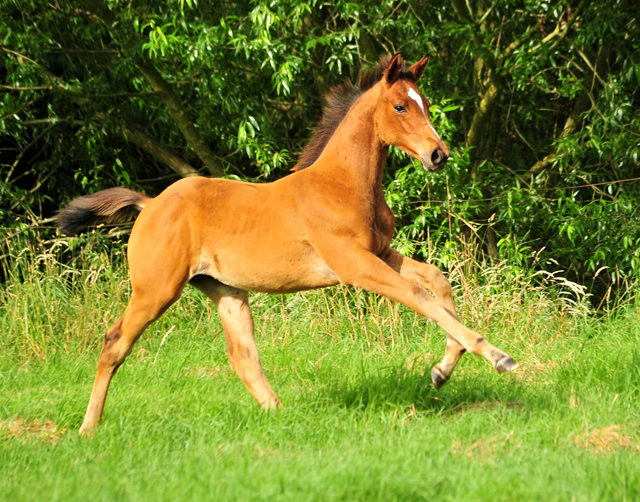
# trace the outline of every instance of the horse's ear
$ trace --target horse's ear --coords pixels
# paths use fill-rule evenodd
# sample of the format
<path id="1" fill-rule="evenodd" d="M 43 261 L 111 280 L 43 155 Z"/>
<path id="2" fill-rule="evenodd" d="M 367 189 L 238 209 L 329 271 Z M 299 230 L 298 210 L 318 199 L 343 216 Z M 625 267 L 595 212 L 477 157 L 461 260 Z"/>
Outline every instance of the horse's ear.
<path id="1" fill-rule="evenodd" d="M 426 55 L 407 70 L 407 72 L 414 74 L 414 81 L 417 82 L 422 75 L 427 65 L 429 59 L 429 55 Z"/>
<path id="2" fill-rule="evenodd" d="M 398 78 L 403 70 L 403 65 L 404 65 L 402 57 L 400 53 L 396 53 L 392 58 L 385 72 L 384 77 L 386 81 L 390 84 L 392 84 L 398 80 Z"/>

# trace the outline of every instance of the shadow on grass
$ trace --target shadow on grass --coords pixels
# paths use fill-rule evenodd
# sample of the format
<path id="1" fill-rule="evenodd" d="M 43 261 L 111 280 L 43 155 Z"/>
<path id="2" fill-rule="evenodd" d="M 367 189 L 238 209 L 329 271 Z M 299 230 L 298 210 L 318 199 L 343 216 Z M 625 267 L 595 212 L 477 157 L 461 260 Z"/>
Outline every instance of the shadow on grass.
<path id="1" fill-rule="evenodd" d="M 385 410 L 401 408 L 429 414 L 453 414 L 476 408 L 503 407 L 514 409 L 523 409 L 534 402 L 536 408 L 545 407 L 544 399 L 532 399 L 532 391 L 520 382 L 490 375 L 480 377 L 454 374 L 451 381 L 437 391 L 432 385 L 429 371 L 421 372 L 403 367 L 382 369 L 374 374 L 365 374 L 349 379 L 337 380 L 326 388 L 323 397 L 351 410 Z"/>

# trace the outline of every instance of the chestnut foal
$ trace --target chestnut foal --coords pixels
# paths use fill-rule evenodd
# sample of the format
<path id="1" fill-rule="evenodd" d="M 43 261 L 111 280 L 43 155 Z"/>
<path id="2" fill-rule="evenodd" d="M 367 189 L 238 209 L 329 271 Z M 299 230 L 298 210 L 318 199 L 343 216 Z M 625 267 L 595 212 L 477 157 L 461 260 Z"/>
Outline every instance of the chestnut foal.
<path id="1" fill-rule="evenodd" d="M 342 85 L 332 91 L 321 123 L 291 175 L 272 183 L 260 184 L 196 177 L 179 180 L 154 199 L 123 188 L 114 188 L 76 199 L 57 215 L 62 232 L 73 234 L 94 223 L 118 220 L 141 210 L 130 236 L 128 253 L 133 296 L 123 315 L 106 333 L 91 396 L 80 434 L 94 430 L 101 417 L 111 379 L 145 329 L 179 298 L 187 282 L 202 291 L 216 304 L 225 332 L 230 364 L 260 405 L 266 409 L 282 407 L 264 375 L 255 341 L 248 291 L 287 293 L 336 285 L 340 283 L 366 289 L 399 302 L 439 324 L 448 335 L 444 359 L 432 369 L 431 377 L 436 388 L 446 383 L 465 350 L 484 357 L 500 373 L 518 367 L 512 358 L 463 325 L 457 316 L 449 282 L 436 266 L 419 263 L 390 248 L 395 219 L 383 196 L 382 178 L 390 144 L 421 160 L 428 172 L 443 168 L 450 152 L 430 122 L 428 101 L 415 85 L 427 65 L 427 56 L 405 70 L 401 54 L 381 59 L 380 65 L 354 85 Z"/>

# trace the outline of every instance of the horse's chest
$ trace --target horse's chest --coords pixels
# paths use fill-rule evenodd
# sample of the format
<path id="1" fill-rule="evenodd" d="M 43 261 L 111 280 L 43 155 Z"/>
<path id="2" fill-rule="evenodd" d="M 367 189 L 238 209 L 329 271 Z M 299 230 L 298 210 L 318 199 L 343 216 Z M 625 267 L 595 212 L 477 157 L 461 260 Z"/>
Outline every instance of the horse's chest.
<path id="1" fill-rule="evenodd" d="M 391 241 L 393 235 L 395 218 L 390 209 L 386 205 L 376 212 L 369 228 L 369 236 L 367 246 L 370 251 L 377 255 L 383 254 L 389 249 Z"/>

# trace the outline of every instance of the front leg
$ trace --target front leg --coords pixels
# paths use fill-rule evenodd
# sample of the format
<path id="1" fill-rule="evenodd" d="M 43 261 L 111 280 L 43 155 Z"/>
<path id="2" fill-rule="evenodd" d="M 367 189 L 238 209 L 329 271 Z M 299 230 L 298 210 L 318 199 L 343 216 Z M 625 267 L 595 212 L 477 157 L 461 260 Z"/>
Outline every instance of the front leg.
<path id="1" fill-rule="evenodd" d="M 381 259 L 355 243 L 349 250 L 342 247 L 343 253 L 325 255 L 325 260 L 342 283 L 365 289 L 380 294 L 405 305 L 420 314 L 438 323 L 459 346 L 472 353 L 484 357 L 499 373 L 515 369 L 519 366 L 509 355 L 492 345 L 483 337 L 462 325 L 451 306 L 430 294 L 422 287 L 404 277 Z"/>
<path id="2" fill-rule="evenodd" d="M 394 250 L 390 250 L 383 260 L 394 270 L 409 281 L 430 291 L 448 310 L 455 319 L 459 320 L 453 298 L 451 285 L 440 269 L 435 266 L 422 263 L 409 258 Z M 458 362 L 467 350 L 447 333 L 447 342 L 444 356 L 441 362 L 435 365 L 430 373 L 434 387 L 439 388 L 449 380 Z"/>

